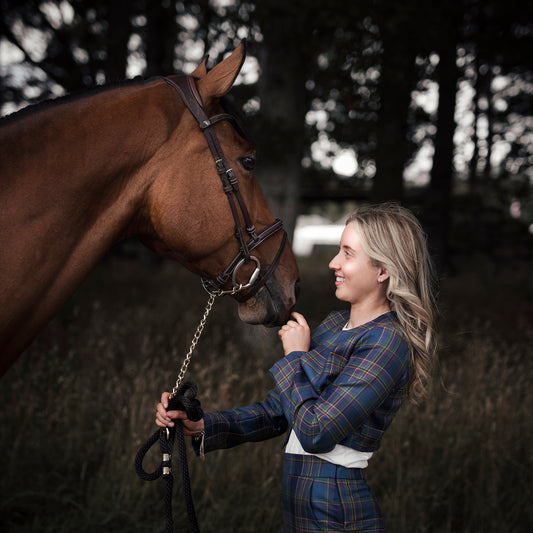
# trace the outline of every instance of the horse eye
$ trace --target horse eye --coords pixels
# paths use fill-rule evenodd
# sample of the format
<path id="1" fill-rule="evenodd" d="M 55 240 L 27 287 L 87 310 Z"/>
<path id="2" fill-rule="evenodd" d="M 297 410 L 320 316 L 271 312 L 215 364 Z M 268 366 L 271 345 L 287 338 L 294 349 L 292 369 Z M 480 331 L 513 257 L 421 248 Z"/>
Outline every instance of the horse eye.
<path id="1" fill-rule="evenodd" d="M 243 166 L 245 170 L 251 171 L 255 168 L 256 160 L 254 156 L 246 156 L 240 159 L 240 161 L 241 165 Z"/>

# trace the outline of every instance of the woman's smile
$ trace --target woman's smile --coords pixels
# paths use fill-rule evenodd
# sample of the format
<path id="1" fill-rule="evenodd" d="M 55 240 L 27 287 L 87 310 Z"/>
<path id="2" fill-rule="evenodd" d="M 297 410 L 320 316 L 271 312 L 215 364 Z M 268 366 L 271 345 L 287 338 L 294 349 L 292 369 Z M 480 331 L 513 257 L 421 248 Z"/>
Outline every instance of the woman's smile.
<path id="1" fill-rule="evenodd" d="M 335 286 L 338 287 L 344 282 L 344 277 L 342 277 L 338 275 L 336 275 L 335 278 Z"/>

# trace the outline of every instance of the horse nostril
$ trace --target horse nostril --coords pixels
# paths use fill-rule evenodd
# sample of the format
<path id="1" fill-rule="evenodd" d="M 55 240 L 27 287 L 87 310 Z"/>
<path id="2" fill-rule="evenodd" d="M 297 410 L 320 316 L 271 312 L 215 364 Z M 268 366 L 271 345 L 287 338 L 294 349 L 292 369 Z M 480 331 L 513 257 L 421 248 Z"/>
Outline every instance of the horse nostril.
<path id="1" fill-rule="evenodd" d="M 296 280 L 294 287 L 294 291 L 296 300 L 298 300 L 300 293 L 300 279 Z"/>

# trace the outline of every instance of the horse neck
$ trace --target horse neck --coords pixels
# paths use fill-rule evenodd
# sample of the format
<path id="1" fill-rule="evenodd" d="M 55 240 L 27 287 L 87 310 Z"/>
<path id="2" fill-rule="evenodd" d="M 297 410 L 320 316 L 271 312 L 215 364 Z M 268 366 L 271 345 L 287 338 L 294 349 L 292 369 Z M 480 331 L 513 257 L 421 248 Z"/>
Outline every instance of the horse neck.
<path id="1" fill-rule="evenodd" d="M 159 82 L 107 91 L 87 98 L 65 103 L 12 122 L 0 129 L 0 144 L 2 155 L 0 159 L 0 239 L 1 243 L 0 302 L 14 302 L 0 311 L 0 352 L 17 354 L 72 293 L 113 242 L 128 234 L 128 226 L 140 208 L 151 178 L 147 163 L 171 135 L 179 119 L 179 110 L 175 99 L 168 98 L 168 89 L 162 89 L 166 84 Z M 16 330 L 24 330 L 24 334 L 14 335 Z"/>
<path id="2" fill-rule="evenodd" d="M 146 97 L 158 90 L 153 83 L 146 86 L 134 86 L 105 91 L 95 95 L 52 107 L 13 124 L 2 142 L 10 156 L 1 174 L 6 186 L 2 195 L 2 204 L 16 206 L 8 217 L 14 226 L 31 218 L 39 218 L 42 222 L 40 229 L 42 234 L 67 229 L 76 248 L 92 232 L 97 231 L 101 245 L 106 246 L 127 232 L 127 224 L 142 201 L 143 193 L 149 185 L 149 176 L 143 172 L 144 166 L 170 135 L 176 123 L 176 113 L 165 110 L 166 100 Z"/>

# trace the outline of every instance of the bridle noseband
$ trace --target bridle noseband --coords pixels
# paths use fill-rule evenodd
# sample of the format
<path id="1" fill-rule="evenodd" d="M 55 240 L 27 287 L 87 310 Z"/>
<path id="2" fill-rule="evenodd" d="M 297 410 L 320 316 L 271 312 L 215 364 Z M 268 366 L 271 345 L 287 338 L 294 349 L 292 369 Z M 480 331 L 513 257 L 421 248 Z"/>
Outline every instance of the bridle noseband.
<path id="1" fill-rule="evenodd" d="M 267 281 L 274 271 L 279 261 L 287 239 L 287 233 L 282 229 L 283 225 L 281 220 L 277 219 L 262 231 L 257 233 L 243 198 L 240 191 L 237 178 L 226 160 L 213 126 L 220 121 L 228 120 L 233 121 L 234 117 L 228 113 L 223 113 L 210 117 L 206 115 L 204 106 L 193 76 L 187 75 L 182 75 L 171 80 L 164 77 L 164 81 L 177 90 L 186 106 L 197 121 L 206 138 L 209 147 L 213 156 L 217 171 L 223 184 L 223 189 L 227 196 L 235 223 L 235 234 L 239 244 L 239 252 L 223 272 L 214 279 L 202 278 L 202 283 L 206 291 L 212 296 L 219 296 L 225 294 L 233 295 L 247 289 L 251 289 L 245 299 L 252 297 Z M 261 244 L 280 230 L 283 230 L 283 238 L 275 257 L 266 271 L 261 275 L 261 263 L 251 252 Z M 250 262 L 255 262 L 255 268 L 247 283 L 241 284 L 237 282 L 237 274 L 240 268 Z M 233 286 L 229 291 L 223 289 L 231 276 Z M 240 209 L 246 227 L 244 232 L 239 215 L 238 208 Z M 246 241 L 245 230 L 249 237 Z"/>

